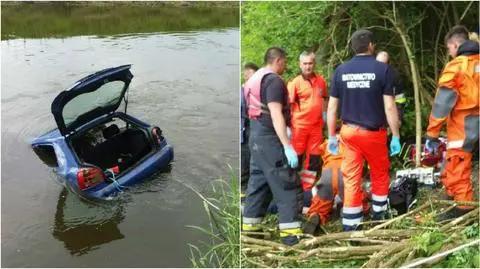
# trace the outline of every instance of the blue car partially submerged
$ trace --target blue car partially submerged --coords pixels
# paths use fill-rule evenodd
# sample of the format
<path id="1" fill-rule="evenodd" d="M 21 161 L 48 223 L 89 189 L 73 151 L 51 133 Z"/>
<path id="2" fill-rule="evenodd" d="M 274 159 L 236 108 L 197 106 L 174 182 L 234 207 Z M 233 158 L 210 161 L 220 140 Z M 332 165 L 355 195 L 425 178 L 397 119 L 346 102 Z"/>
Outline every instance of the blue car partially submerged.
<path id="1" fill-rule="evenodd" d="M 128 89 L 133 76 L 130 70 L 131 65 L 125 65 L 117 67 L 105 69 L 88 76 L 78 81 L 70 88 L 60 93 L 54 100 L 51 106 L 51 110 L 58 127 L 36 138 L 32 142 L 33 149 L 40 159 L 55 170 L 67 187 L 85 197 L 90 198 L 110 199 L 128 186 L 139 182 L 168 166 L 173 159 L 173 147 L 169 145 L 160 128 L 141 121 L 127 114 L 126 110 L 128 102 Z M 118 111 L 122 105 L 124 112 Z"/>

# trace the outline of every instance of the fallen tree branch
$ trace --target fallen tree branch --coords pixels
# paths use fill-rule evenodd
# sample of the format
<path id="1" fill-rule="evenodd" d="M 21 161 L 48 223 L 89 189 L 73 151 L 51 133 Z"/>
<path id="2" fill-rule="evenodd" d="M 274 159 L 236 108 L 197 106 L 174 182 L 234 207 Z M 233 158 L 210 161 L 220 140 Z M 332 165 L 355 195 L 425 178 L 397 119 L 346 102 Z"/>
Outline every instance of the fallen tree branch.
<path id="1" fill-rule="evenodd" d="M 438 213 L 435 214 L 435 216 L 437 216 L 443 214 L 448 211 L 454 208 L 455 207 L 457 206 L 455 205 L 456 204 L 452 205 L 443 210 Z"/>
<path id="2" fill-rule="evenodd" d="M 434 255 L 418 261 L 401 267 L 402 268 L 413 268 L 428 262 L 435 260 L 440 257 L 444 257 L 459 250 L 478 244 L 480 244 L 480 239 L 476 239 L 478 240 L 475 240 L 457 247 L 444 252 L 439 253 Z"/>
<path id="3" fill-rule="evenodd" d="M 241 238 L 241 242 L 244 243 L 249 243 L 257 245 L 266 246 L 268 246 L 280 249 L 285 250 L 289 248 L 284 245 L 276 242 L 258 239 L 257 239 L 242 235 Z"/>
<path id="4" fill-rule="evenodd" d="M 364 238 L 365 239 L 358 238 L 356 239 L 343 239 L 346 241 L 354 241 L 363 243 L 380 244 L 391 244 L 391 241 L 385 240 L 380 240 Z"/>
<path id="5" fill-rule="evenodd" d="M 478 207 L 479 206 L 479 202 L 477 201 L 463 201 L 445 200 L 432 200 L 432 202 L 437 203 L 453 205 L 460 205 L 471 206 Z"/>
<path id="6" fill-rule="evenodd" d="M 480 209 L 475 209 L 464 215 L 460 217 L 455 219 L 449 223 L 441 227 L 439 231 L 444 232 L 450 228 L 460 223 L 465 220 L 469 219 L 472 217 L 477 217 L 478 219 L 478 215 L 480 211 Z"/>
<path id="7" fill-rule="evenodd" d="M 244 235 L 262 235 L 270 237 L 271 235 L 270 233 L 266 232 L 258 232 L 246 231 L 242 231 L 241 234 Z"/>
<path id="8" fill-rule="evenodd" d="M 370 267 L 368 268 L 376 267 L 378 266 L 382 259 L 399 251 L 402 249 L 407 248 L 410 243 L 405 240 L 400 242 L 392 244 L 389 248 L 383 248 L 383 250 L 378 252 L 373 255 L 369 261 L 365 264 L 364 263 L 364 267 Z"/>
<path id="9" fill-rule="evenodd" d="M 330 256 L 338 254 L 349 256 L 353 254 L 356 255 L 363 255 L 372 254 L 377 251 L 384 249 L 384 246 L 369 246 L 368 248 L 362 247 L 339 247 L 321 248 L 317 248 L 309 251 L 303 254 L 298 257 L 300 259 L 306 259 L 312 256 L 319 254 L 327 254 Z"/>
<path id="10" fill-rule="evenodd" d="M 408 263 L 414 259 L 416 253 L 416 249 L 411 250 L 410 252 L 403 263 L 403 264 L 407 264 Z"/>
<path id="11" fill-rule="evenodd" d="M 245 262 L 246 260 L 247 262 L 262 268 L 270 268 L 270 266 L 257 262 L 247 258 L 245 258 Z M 244 267 L 243 265 L 242 267 Z"/>
<path id="12" fill-rule="evenodd" d="M 316 244 L 324 244 L 336 240 L 346 239 L 369 238 L 385 238 L 385 237 L 389 238 L 393 237 L 402 238 L 409 237 L 417 231 L 413 229 L 406 230 L 398 229 L 384 229 L 382 230 L 371 231 L 367 235 L 365 231 L 357 231 L 334 233 L 330 234 L 321 236 L 311 239 L 307 240 L 303 240 L 293 248 L 301 249 L 305 247 L 312 246 Z"/>
<path id="13" fill-rule="evenodd" d="M 380 267 L 385 268 L 392 268 L 398 261 L 406 256 L 410 253 L 412 248 L 406 248 L 404 249 L 398 253 L 397 253 L 391 257 L 391 259 L 384 263 L 382 263 L 381 262 Z"/>

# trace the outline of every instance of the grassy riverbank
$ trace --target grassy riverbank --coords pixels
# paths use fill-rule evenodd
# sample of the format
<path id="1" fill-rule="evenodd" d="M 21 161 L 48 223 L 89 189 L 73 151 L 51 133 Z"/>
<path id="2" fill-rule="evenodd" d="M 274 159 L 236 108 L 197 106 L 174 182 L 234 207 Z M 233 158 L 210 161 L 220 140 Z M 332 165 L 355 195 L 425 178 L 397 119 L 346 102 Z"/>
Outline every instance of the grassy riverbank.
<path id="1" fill-rule="evenodd" d="M 190 259 L 193 267 L 197 267 L 205 268 L 209 267 L 218 268 L 238 268 L 240 265 L 240 212 L 239 185 L 238 178 L 231 168 L 232 173 L 228 182 L 224 180 L 219 180 L 212 183 L 212 192 L 208 198 L 199 193 L 191 187 L 188 187 L 197 194 L 202 199 L 205 211 L 209 219 L 209 227 L 190 226 L 190 228 L 194 228 L 208 236 L 211 239 L 207 242 L 189 244 L 191 255 Z"/>
<path id="2" fill-rule="evenodd" d="M 172 31 L 185 31 L 235 27 L 239 27 L 239 10 L 237 2 L 1 2 L 2 11 L 1 22 L 2 30 L 1 39 L 24 38 L 59 37 L 82 35 L 107 35 Z"/>

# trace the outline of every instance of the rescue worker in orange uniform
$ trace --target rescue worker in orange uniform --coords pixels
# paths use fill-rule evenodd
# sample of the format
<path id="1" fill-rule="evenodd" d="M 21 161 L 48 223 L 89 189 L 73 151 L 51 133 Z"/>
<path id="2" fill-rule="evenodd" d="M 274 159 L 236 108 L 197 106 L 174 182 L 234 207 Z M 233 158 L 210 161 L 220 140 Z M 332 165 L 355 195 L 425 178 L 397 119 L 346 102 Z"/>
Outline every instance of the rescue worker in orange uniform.
<path id="1" fill-rule="evenodd" d="M 470 181 L 472 152 L 479 137 L 479 74 L 480 70 L 479 57 L 479 42 L 468 40 L 469 32 L 464 26 L 455 26 L 446 36 L 445 41 L 448 48 L 448 54 L 454 58 L 445 67 L 440 76 L 434 103 L 427 128 L 427 134 L 426 147 L 431 150 L 437 150 L 439 145 L 439 134 L 446 121 L 447 143 L 446 163 L 441 175 L 442 182 L 446 190 L 446 194 L 455 201 L 473 201 L 472 185 Z M 438 221 L 459 217 L 472 209 L 472 207 L 460 205 L 439 216 Z"/>
<path id="2" fill-rule="evenodd" d="M 305 197 L 304 201 L 310 201 L 312 196 L 310 191 L 314 185 L 320 166 L 320 146 L 323 141 L 323 129 L 326 112 L 328 92 L 324 78 L 315 72 L 315 54 L 312 52 L 303 52 L 299 57 L 301 74 L 288 83 L 289 100 L 291 108 L 291 126 L 292 144 L 299 157 L 299 161 L 304 157 L 303 168 L 300 172 L 300 176 Z"/>
<path id="3" fill-rule="evenodd" d="M 390 145 L 391 155 L 399 154 L 401 148 L 400 144 L 398 115 L 395 103 L 393 88 L 393 77 L 387 64 L 376 61 L 374 55 L 373 34 L 367 30 L 359 30 L 354 32 L 351 38 L 352 49 L 357 53 L 352 59 L 337 67 L 333 76 L 327 115 L 329 136 L 327 150 L 332 154 L 338 154 L 338 141 L 336 133 L 337 110 L 341 104 L 341 118 L 343 122 L 340 133 L 340 138 L 344 151 L 344 158 L 341 166 L 341 170 L 344 180 L 344 198 L 342 223 L 344 231 L 361 229 L 363 214 L 361 183 L 364 164 L 365 159 L 370 167 L 373 220 L 379 220 L 384 219 L 387 206 L 390 179 L 389 174 L 389 162 L 386 125 L 388 124 L 392 133 L 392 137 Z"/>
<path id="4" fill-rule="evenodd" d="M 342 160 L 344 155 L 343 151 L 343 147 L 340 143 L 338 149 L 338 155 L 333 155 L 327 151 L 328 140 L 325 140 L 320 147 L 320 154 L 323 160 L 322 173 L 320 178 L 312 189 L 312 198 L 311 205 L 307 213 L 308 220 L 304 227 L 304 233 L 314 235 L 320 223 L 324 225 L 327 221 L 329 215 L 332 210 L 335 202 L 339 206 L 341 201 L 344 199 L 344 181 L 341 172 L 341 168 Z M 367 193 L 362 190 L 363 204 L 363 212 L 368 213 L 369 209 Z"/>

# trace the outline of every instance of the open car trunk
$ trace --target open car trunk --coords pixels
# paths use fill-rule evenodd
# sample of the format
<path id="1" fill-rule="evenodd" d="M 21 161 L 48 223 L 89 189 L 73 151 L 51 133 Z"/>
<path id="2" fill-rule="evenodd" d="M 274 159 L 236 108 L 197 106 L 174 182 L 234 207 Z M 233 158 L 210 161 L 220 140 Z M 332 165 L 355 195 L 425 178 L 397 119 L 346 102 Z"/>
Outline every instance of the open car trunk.
<path id="1" fill-rule="evenodd" d="M 125 124 L 125 127 L 120 127 L 115 123 L 108 126 L 103 125 L 92 128 L 73 138 L 72 139 L 72 146 L 81 162 L 95 165 L 104 170 L 118 166 L 120 173 L 132 166 L 148 154 L 153 150 L 152 143 L 147 135 L 147 131 L 133 125 Z"/>

